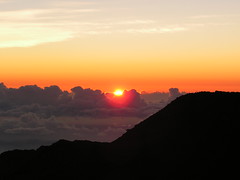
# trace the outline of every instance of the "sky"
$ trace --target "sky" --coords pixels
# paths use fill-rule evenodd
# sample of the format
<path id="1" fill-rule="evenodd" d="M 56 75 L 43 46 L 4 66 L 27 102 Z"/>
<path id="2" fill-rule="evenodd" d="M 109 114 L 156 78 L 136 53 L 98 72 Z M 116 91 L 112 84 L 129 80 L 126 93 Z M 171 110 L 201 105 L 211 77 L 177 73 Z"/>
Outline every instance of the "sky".
<path id="1" fill-rule="evenodd" d="M 16 87 L 36 84 L 41 87 L 57 85 L 66 90 L 79 85 L 86 88 L 99 89 L 105 92 L 111 92 L 118 88 L 152 92 L 157 91 L 167 91 L 172 87 L 177 87 L 186 92 L 223 90 L 228 91 L 240 91 L 240 49 L 240 0 L 234 0 L 109 0 L 43 0 L 39 1 L 29 0 L 0 0 L 0 82 L 4 82 L 8 87 Z"/>

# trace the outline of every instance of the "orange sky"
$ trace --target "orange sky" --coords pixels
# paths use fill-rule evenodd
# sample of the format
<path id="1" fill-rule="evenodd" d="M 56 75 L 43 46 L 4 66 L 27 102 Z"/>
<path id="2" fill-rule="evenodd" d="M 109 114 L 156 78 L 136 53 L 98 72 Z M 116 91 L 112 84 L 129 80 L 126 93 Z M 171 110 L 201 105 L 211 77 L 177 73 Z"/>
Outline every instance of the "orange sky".
<path id="1" fill-rule="evenodd" d="M 189 92 L 208 90 L 240 91 L 240 40 L 240 15 L 239 10 L 240 2 L 235 0 L 203 1 L 194 3 L 189 0 L 178 1 L 174 0 L 168 2 L 154 0 L 150 3 L 145 0 L 116 1 L 102 0 L 89 2 L 85 1 L 44 1 L 39 2 L 29 1 L 20 5 L 16 0 L 11 1 L 1 1 L 0 14 L 1 25 L 0 38 L 0 82 L 4 82 L 9 87 L 16 87 L 28 84 L 36 84 L 42 87 L 55 84 L 66 90 L 78 85 L 87 88 L 100 89 L 106 92 L 112 92 L 115 88 L 128 89 L 136 89 L 140 91 L 166 91 L 172 87 L 177 87 L 181 90 Z"/>

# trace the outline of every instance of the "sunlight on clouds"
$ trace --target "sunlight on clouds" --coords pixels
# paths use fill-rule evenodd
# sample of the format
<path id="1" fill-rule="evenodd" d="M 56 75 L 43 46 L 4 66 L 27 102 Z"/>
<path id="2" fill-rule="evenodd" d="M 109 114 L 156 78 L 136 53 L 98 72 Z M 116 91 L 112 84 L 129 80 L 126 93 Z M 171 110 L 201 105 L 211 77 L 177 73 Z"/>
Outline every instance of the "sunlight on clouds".
<path id="1" fill-rule="evenodd" d="M 240 17 L 240 14 L 214 14 L 210 15 L 201 15 L 189 17 L 192 19 L 201 19 L 216 18 L 229 18 Z"/>
<path id="2" fill-rule="evenodd" d="M 77 26 L 76 21 L 71 22 L 71 20 L 71 19 L 79 14 L 87 12 L 94 12 L 96 9 L 79 9 L 75 10 L 61 9 L 36 9 L 32 10 L 21 10 L 0 12 L 0 20 L 3 22 L 0 26 L 0 48 L 15 47 L 26 47 L 33 46 L 44 43 L 55 42 L 63 41 L 73 37 L 75 32 L 73 26 Z M 69 24 L 68 21 L 72 23 Z"/>
<path id="3" fill-rule="evenodd" d="M 187 31 L 189 29 L 182 27 L 177 27 L 175 28 L 152 28 L 136 29 L 129 29 L 125 31 L 128 33 L 170 33 L 183 31 Z"/>
<path id="4" fill-rule="evenodd" d="M 58 7 L 73 7 L 87 5 L 93 5 L 97 4 L 97 2 L 93 2 L 81 1 L 55 1 L 57 2 L 52 2 L 51 5 Z"/>
<path id="5" fill-rule="evenodd" d="M 21 6 L 17 7 L 13 5 L 18 3 L 15 1 L 8 1 L 13 3 L 11 7 L 9 6 L 5 9 L 4 6 L 0 7 L 0 8 L 4 8 L 4 10 L 0 10 L 0 48 L 21 47 L 29 47 L 34 46 L 45 43 L 56 42 L 63 41 L 72 38 L 77 34 L 84 30 L 89 31 L 90 30 L 85 27 L 90 26 L 81 24 L 80 25 L 82 14 L 85 18 L 85 14 L 97 12 L 101 9 L 88 8 L 91 6 L 86 7 L 85 5 L 91 5 L 96 3 L 91 3 L 83 1 L 64 1 L 66 0 L 58 1 L 53 0 L 51 1 L 42 1 L 37 3 L 39 8 L 34 8 L 35 1 L 22 2 Z M 0 0 L 0 2 L 9 2 L 6 0 Z"/>
<path id="6" fill-rule="evenodd" d="M 6 11 L 0 12 L 0 20 L 2 21 L 0 35 L 0 48 L 19 47 L 27 47 L 34 46 L 45 43 L 62 41 L 82 35 L 91 35 L 121 33 L 168 33 L 182 31 L 188 30 L 185 28 L 178 27 L 168 28 L 157 28 L 158 24 L 156 21 L 148 19 L 128 19 L 115 21 L 113 20 L 108 20 L 96 21 L 98 20 L 87 21 L 81 18 L 82 13 L 89 13 L 98 12 L 98 9 L 23 9 L 25 10 Z M 150 24 L 152 28 L 147 28 Z"/>
<path id="7" fill-rule="evenodd" d="M 140 20 L 133 20 L 125 21 L 117 22 L 114 24 L 125 25 L 129 25 L 134 24 L 138 25 L 143 24 L 151 24 L 156 23 L 156 21 L 150 20 L 142 20 L 138 19 Z"/>
<path id="8" fill-rule="evenodd" d="M 73 32 L 61 30 L 61 29 L 48 28 L 32 27 L 25 25 L 27 26 L 21 25 L 23 26 L 7 27 L 9 26 L 3 27 L 1 27 L 0 40 L 0 48 L 15 47 L 26 47 L 33 46 L 44 43 L 55 42 L 63 41 L 65 40 L 73 37 Z"/>
<path id="9" fill-rule="evenodd" d="M 0 48 L 11 47 L 22 47 L 35 46 L 42 43 L 57 42 L 67 40 L 71 38 L 75 38 L 102 35 L 108 35 L 109 39 L 116 37 L 120 34 L 131 36 L 135 34 L 144 36 L 148 34 L 151 35 L 178 33 L 193 30 L 200 27 L 203 29 L 208 27 L 213 28 L 218 25 L 225 26 L 232 22 L 224 20 L 225 21 L 202 21 L 209 18 L 211 19 L 224 18 L 235 18 L 235 21 L 239 17 L 237 13 L 232 12 L 232 14 L 207 15 L 192 14 L 185 17 L 177 17 L 164 19 L 161 13 L 153 16 L 145 11 L 143 12 L 141 8 L 145 7 L 145 3 L 139 1 L 138 6 L 130 6 L 134 1 L 130 2 L 120 1 L 116 4 L 108 0 L 107 1 L 68 0 L 44 0 L 40 1 L 24 0 L 20 3 L 16 0 L 0 0 L 1 5 L 0 8 Z M 164 6 L 159 6 L 160 9 Z M 157 2 L 154 6 L 158 4 Z"/>
<path id="10" fill-rule="evenodd" d="M 36 20 L 41 20 L 43 21 L 47 19 L 60 20 L 69 18 L 73 19 L 76 18 L 82 14 L 80 13 L 96 12 L 100 10 L 94 9 L 73 9 L 75 10 L 67 9 L 31 9 L 27 10 L 22 10 L 10 11 L 0 12 L 0 19 L 1 21 L 14 22 L 19 22 L 20 19 L 22 23 L 30 20 L 33 22 L 36 22 Z"/>
<path id="11" fill-rule="evenodd" d="M 30 20 L 32 20 L 38 16 L 42 14 L 46 14 L 47 13 L 52 12 L 52 10 L 39 9 L 36 9 L 32 10 L 22 10 L 10 11 L 0 12 L 0 20 L 3 21 L 13 22 L 15 21 L 19 22 L 19 20 L 25 21 Z"/>
<path id="12" fill-rule="evenodd" d="M 0 28 L 0 48 L 19 47 L 28 47 L 51 42 L 57 42 L 79 37 L 82 35 L 85 36 L 110 34 L 127 33 L 125 34 L 134 33 L 138 34 L 143 33 L 147 34 L 154 33 L 170 33 L 188 30 L 183 27 L 165 27 L 159 28 L 160 24 L 154 20 L 146 18 L 136 18 L 124 17 L 119 19 L 103 17 L 101 17 L 101 13 L 106 13 L 108 10 L 102 7 L 96 6 L 98 3 L 94 2 L 80 1 L 57 1 L 43 1 L 38 3 L 41 5 L 49 5 L 44 8 L 40 6 L 37 8 L 27 8 L 26 3 L 22 8 L 0 11 L 0 19 L 1 23 Z M 6 1 L 0 1 L 1 3 Z M 99 18 L 97 13 L 99 13 Z"/>

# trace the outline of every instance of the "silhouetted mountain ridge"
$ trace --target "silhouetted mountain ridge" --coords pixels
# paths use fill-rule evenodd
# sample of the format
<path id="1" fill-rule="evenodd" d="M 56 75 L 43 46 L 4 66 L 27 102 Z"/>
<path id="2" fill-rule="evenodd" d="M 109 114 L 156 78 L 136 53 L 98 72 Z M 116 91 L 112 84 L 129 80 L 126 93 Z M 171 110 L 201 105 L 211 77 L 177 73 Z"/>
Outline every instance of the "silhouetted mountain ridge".
<path id="1" fill-rule="evenodd" d="M 239 163 L 239 150 L 238 145 L 240 136 L 239 134 L 240 122 L 240 93 L 217 92 L 213 93 L 207 92 L 199 92 L 201 93 L 188 94 L 178 98 L 163 109 L 137 125 L 132 129 L 128 130 L 124 135 L 111 143 L 102 143 L 86 141 L 71 141 L 61 140 L 50 146 L 43 146 L 36 150 L 22 151 L 14 151 L 6 152 L 0 155 L 1 179 L 47 179 L 51 178 L 92 179 L 201 179 L 214 179 L 223 178 L 230 179 L 238 175 Z"/>

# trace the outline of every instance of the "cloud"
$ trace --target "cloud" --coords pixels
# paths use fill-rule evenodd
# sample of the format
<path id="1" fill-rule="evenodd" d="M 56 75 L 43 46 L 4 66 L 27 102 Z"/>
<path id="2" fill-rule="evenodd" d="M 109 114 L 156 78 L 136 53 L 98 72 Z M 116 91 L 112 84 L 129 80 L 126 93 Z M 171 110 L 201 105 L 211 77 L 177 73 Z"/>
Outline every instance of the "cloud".
<path id="1" fill-rule="evenodd" d="M 76 139 L 98 141 L 112 141 L 123 134 L 126 130 L 132 127 L 152 114 L 158 111 L 165 106 L 172 100 L 183 94 L 176 88 L 169 89 L 169 93 L 162 93 L 158 92 L 152 93 L 140 93 L 135 90 L 125 90 L 122 97 L 116 97 L 110 93 L 104 93 L 99 90 L 95 90 L 88 88 L 83 88 L 79 86 L 72 88 L 70 92 L 63 91 L 57 86 L 52 86 L 41 88 L 36 85 L 28 85 L 17 88 L 9 88 L 0 82 L 0 151 L 15 148 L 36 148 L 43 144 L 51 143 L 60 139 L 65 139 L 74 140 Z"/>
<path id="2" fill-rule="evenodd" d="M 169 93 L 167 92 L 155 92 L 149 93 L 144 91 L 142 92 L 141 93 L 141 98 L 145 100 L 145 102 L 150 103 L 155 103 L 164 102 L 168 101 L 169 97 Z"/>
<path id="3" fill-rule="evenodd" d="M 0 11 L 1 28 L 0 35 L 0 48 L 19 47 L 26 47 L 35 46 L 40 44 L 54 42 L 58 42 L 70 39 L 76 36 L 74 35 L 79 33 L 81 29 L 77 24 L 80 21 L 76 20 L 84 13 L 91 13 L 99 11 L 98 9 L 86 8 L 73 9 L 69 8 L 59 8 L 31 9 L 27 9 L 23 8 L 23 9 L 14 10 L 10 10 Z"/>
<path id="4" fill-rule="evenodd" d="M 118 97 L 111 93 L 104 93 L 100 90 L 95 90 L 88 88 L 85 89 L 79 86 L 71 89 L 71 92 L 63 91 L 57 86 L 52 86 L 41 88 L 35 85 L 28 85 L 17 88 L 8 88 L 2 83 L 0 83 L 0 116 L 9 117 L 18 117 L 30 112 L 34 113 L 43 118 L 47 118 L 53 116 L 68 116 L 75 117 L 73 116 L 96 117 L 96 118 L 103 117 L 139 117 L 144 118 L 165 106 L 170 101 L 183 94 L 176 88 L 169 89 L 169 93 L 161 93 L 157 92 L 153 93 L 145 93 L 141 94 L 135 90 L 125 90 L 122 96 Z"/>
<path id="5" fill-rule="evenodd" d="M 93 90 L 89 88 L 85 89 L 81 87 L 75 87 L 71 89 L 71 92 L 63 91 L 57 86 L 53 86 L 42 88 L 35 85 L 31 85 L 23 86 L 19 88 L 7 88 L 4 84 L 0 84 L 0 116 L 12 116 L 17 117 L 28 112 L 35 113 L 43 117 L 58 116 L 92 116 L 96 117 L 117 116 L 126 116 L 124 117 L 133 116 L 146 116 L 146 114 L 140 111 L 147 105 L 136 90 L 125 91 L 124 96 L 117 98 L 112 94 L 105 94 L 99 90 Z"/>
<path id="6" fill-rule="evenodd" d="M 227 18 L 236 17 L 240 17 L 240 14 L 209 14 L 205 15 L 201 15 L 189 17 L 192 19 L 202 19 L 217 18 L 222 18 L 226 17 Z"/>
<path id="7" fill-rule="evenodd" d="M 159 24 L 156 20 L 150 19 L 132 18 L 128 17 L 120 18 L 109 18 L 107 8 L 94 1 L 69 1 L 65 0 L 57 1 L 46 1 L 46 0 L 35 2 L 37 1 L 29 0 L 31 1 L 24 2 L 20 4 L 16 1 L 12 1 L 11 7 L 3 4 L 3 8 L 0 8 L 0 19 L 1 23 L 0 40 L 0 48 L 23 47 L 29 47 L 47 43 L 66 41 L 70 39 L 86 36 L 125 33 L 139 33 L 143 34 L 158 33 L 170 33 L 184 31 L 188 29 L 184 27 L 171 27 L 171 26 L 159 28 Z M 149 28 L 150 24 L 152 28 Z"/>
<path id="8" fill-rule="evenodd" d="M 4 128 L 6 130 L 2 131 L 7 134 L 24 135 L 39 136 L 37 137 L 44 135 L 48 135 L 54 132 L 50 129 L 55 129 L 59 128 L 61 124 L 56 121 L 54 117 L 47 118 L 43 118 L 34 113 L 31 113 L 29 112 L 22 115 L 19 118 L 15 118 L 9 117 L 9 119 L 1 119 L 0 128 Z"/>
<path id="9" fill-rule="evenodd" d="M 184 27 L 175 27 L 171 28 L 165 27 L 167 28 L 162 28 L 156 27 L 158 28 L 147 28 L 131 29 L 125 30 L 122 32 L 133 33 L 139 33 L 146 34 L 161 33 L 172 33 L 176 32 L 187 31 L 188 29 Z"/>
<path id="10" fill-rule="evenodd" d="M 183 92 L 181 93 L 178 88 L 170 88 L 169 91 L 169 101 L 172 101 L 178 97 L 182 96 L 183 95 L 187 93 Z"/>
<path id="11" fill-rule="evenodd" d="M 33 46 L 45 43 L 56 42 L 62 41 L 73 38 L 73 36 L 74 32 L 68 31 L 60 28 L 42 27 L 38 25 L 35 26 L 31 24 L 4 24 L 4 22 L 1 26 L 0 39 L 0 48 L 15 47 L 26 47 Z"/>
<path id="12" fill-rule="evenodd" d="M 38 127 L 36 128 L 18 128 L 8 129 L 4 131 L 4 132 L 8 134 L 23 135 L 34 135 L 32 134 L 36 135 L 47 134 L 51 134 L 51 131 L 49 131 L 44 127 Z"/>
<path id="13" fill-rule="evenodd" d="M 112 23 L 108 23 L 110 24 L 121 25 L 134 25 L 137 24 L 135 25 L 148 24 L 153 24 L 157 22 L 153 20 L 141 19 L 137 19 L 133 20 L 129 20 Z"/>
<path id="14" fill-rule="evenodd" d="M 81 1 L 56 1 L 58 2 L 54 2 L 50 3 L 52 2 L 48 3 L 55 7 L 63 7 L 61 8 L 65 7 L 63 8 L 68 7 L 76 7 L 83 6 L 94 5 L 98 4 L 97 2 L 93 2 Z"/>
<path id="15" fill-rule="evenodd" d="M 137 118 L 107 118 L 101 119 L 91 118 L 69 117 L 59 117 L 43 118 L 33 113 L 26 113 L 19 118 L 17 117 L 0 117 L 0 151 L 19 148 L 36 148 L 40 146 L 40 145 L 52 143 L 60 139 L 77 140 L 75 139 L 98 141 L 105 142 L 109 142 L 114 140 L 120 136 L 128 129 L 132 127 L 141 120 Z"/>
<path id="16" fill-rule="evenodd" d="M 26 47 L 33 46 L 45 43 L 56 42 L 62 41 L 73 38 L 75 33 L 77 33 L 73 26 L 75 26 L 74 23 L 69 24 L 69 23 L 64 21 L 71 20 L 72 16 L 76 16 L 79 14 L 89 12 L 94 12 L 94 9 L 79 9 L 75 10 L 57 9 L 30 9 L 24 10 L 6 11 L 0 12 L 1 27 L 0 36 L 0 48 L 13 47 Z"/>

